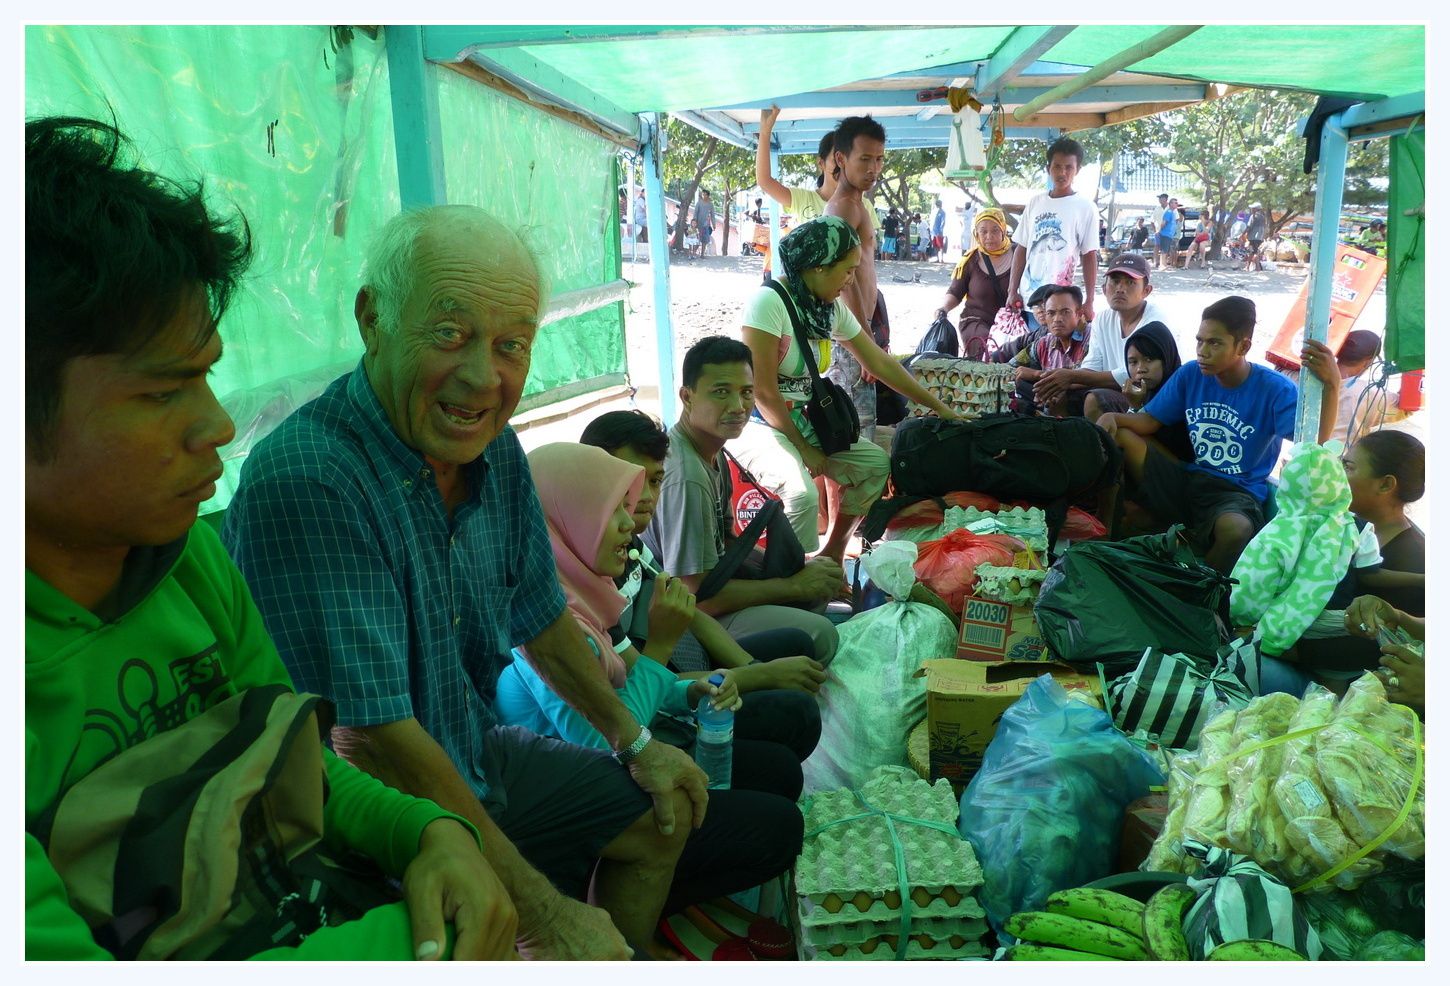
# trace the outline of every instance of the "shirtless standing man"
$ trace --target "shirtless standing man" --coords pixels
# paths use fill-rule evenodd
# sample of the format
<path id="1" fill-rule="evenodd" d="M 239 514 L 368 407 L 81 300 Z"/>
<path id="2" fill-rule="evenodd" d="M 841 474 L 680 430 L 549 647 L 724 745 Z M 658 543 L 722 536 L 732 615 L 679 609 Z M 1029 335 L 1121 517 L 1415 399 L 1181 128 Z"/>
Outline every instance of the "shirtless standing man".
<path id="1" fill-rule="evenodd" d="M 861 241 L 861 262 L 856 272 L 854 285 L 843 297 L 861 325 L 869 327 L 877 296 L 877 273 L 875 265 L 875 233 L 874 210 L 862 197 L 872 189 L 883 168 L 886 134 L 883 126 L 868 116 L 844 118 L 836 129 L 832 166 L 837 185 L 825 209 L 825 214 L 838 216 L 854 226 Z"/>

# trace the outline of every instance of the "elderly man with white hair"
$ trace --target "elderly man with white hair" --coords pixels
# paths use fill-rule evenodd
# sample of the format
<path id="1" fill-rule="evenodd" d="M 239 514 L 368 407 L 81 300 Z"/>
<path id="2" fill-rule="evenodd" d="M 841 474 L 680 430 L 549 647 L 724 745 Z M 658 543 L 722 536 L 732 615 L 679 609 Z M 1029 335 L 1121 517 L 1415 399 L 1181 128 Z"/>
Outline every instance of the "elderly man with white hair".
<path id="1" fill-rule="evenodd" d="M 519 441 L 507 423 L 523 392 L 546 293 L 536 257 L 509 227 L 473 206 L 442 206 L 398 215 L 381 230 L 368 256 L 354 311 L 365 349 L 359 365 L 284 422 L 250 454 L 223 535 L 299 688 L 323 694 L 335 707 L 334 743 L 339 753 L 400 790 L 430 799 L 471 821 L 483 836 L 485 855 L 517 906 L 522 954 L 542 958 L 623 958 L 628 944 L 657 952 L 653 933 L 663 908 L 745 888 L 790 864 L 751 853 L 752 826 L 802 825 L 800 818 L 740 817 L 751 792 L 706 792 L 702 773 L 681 751 L 654 741 L 619 700 L 571 614 L 556 574 L 548 531 Z M 606 738 L 614 753 L 575 746 L 497 723 L 492 707 L 495 685 L 512 647 L 523 647 L 542 678 Z"/>

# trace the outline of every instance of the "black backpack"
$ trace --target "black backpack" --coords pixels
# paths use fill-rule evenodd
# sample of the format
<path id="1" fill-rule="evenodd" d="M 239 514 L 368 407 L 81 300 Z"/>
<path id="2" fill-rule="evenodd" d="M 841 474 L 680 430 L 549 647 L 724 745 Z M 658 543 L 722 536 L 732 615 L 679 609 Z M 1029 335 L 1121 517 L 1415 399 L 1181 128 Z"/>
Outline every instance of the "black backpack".
<path id="1" fill-rule="evenodd" d="M 912 503 L 958 491 L 972 491 L 1010 500 L 1024 500 L 1046 507 L 1049 545 L 1055 542 L 1070 503 L 1117 483 L 1122 455 L 1113 439 L 1086 418 L 1027 417 L 1008 414 L 990 414 L 971 421 L 949 421 L 933 417 L 908 419 L 896 428 L 891 451 L 891 479 L 895 497 L 879 501 L 868 513 L 861 536 L 869 541 L 879 538 L 893 515 Z"/>

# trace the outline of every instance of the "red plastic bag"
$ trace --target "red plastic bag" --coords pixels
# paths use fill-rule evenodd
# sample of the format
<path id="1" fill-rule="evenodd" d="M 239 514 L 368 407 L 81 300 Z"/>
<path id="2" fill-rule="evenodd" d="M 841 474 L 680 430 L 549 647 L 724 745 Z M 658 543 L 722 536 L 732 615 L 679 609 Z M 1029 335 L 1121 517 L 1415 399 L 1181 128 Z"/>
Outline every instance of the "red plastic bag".
<path id="1" fill-rule="evenodd" d="M 1105 537 L 1108 533 L 1105 525 L 1094 515 L 1078 507 L 1070 507 L 1058 537 L 1072 541 L 1088 540 Z M 1010 501 L 1007 506 L 1031 507 L 1040 505 L 1026 501 Z"/>
<path id="2" fill-rule="evenodd" d="M 1026 546 L 1018 539 L 1003 534 L 977 535 L 965 530 L 956 530 L 939 539 L 920 544 L 914 569 L 919 580 L 939 596 L 960 616 L 965 596 L 971 594 L 977 582 L 976 567 L 984 562 L 997 566 L 1012 566 L 1016 552 L 1025 550 Z"/>
<path id="3" fill-rule="evenodd" d="M 933 500 L 928 499 L 913 504 L 899 511 L 888 524 L 886 530 L 888 540 L 895 533 L 905 530 L 939 526 L 944 520 L 944 510 Z M 966 508 L 973 507 L 985 511 L 996 511 L 1002 505 L 997 498 L 981 493 L 960 491 L 946 494 L 943 498 L 948 507 L 955 506 Z"/>

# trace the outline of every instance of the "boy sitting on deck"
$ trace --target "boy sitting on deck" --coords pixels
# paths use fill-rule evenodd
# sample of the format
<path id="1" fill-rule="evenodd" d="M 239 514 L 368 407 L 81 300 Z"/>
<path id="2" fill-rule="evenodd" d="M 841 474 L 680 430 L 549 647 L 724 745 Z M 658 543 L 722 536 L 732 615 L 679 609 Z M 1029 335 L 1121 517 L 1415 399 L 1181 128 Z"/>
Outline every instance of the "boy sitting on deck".
<path id="1" fill-rule="evenodd" d="M 1247 298 L 1229 295 L 1204 309 L 1196 339 L 1197 373 L 1185 367 L 1174 375 L 1139 414 L 1103 413 L 1096 423 L 1114 437 L 1124 453 L 1127 494 L 1164 523 L 1184 523 L 1191 541 L 1208 564 L 1227 575 L 1249 541 L 1263 525 L 1269 475 L 1284 439 L 1293 439 L 1298 395 L 1296 385 L 1267 368 L 1247 362 L 1256 318 L 1255 304 Z M 1340 383 L 1332 352 L 1323 342 L 1306 340 L 1302 362 L 1322 383 L 1318 442 L 1325 442 L 1334 429 Z M 1170 456 L 1153 438 L 1165 425 L 1186 422 L 1195 454 L 1195 463 L 1181 463 Z"/>

